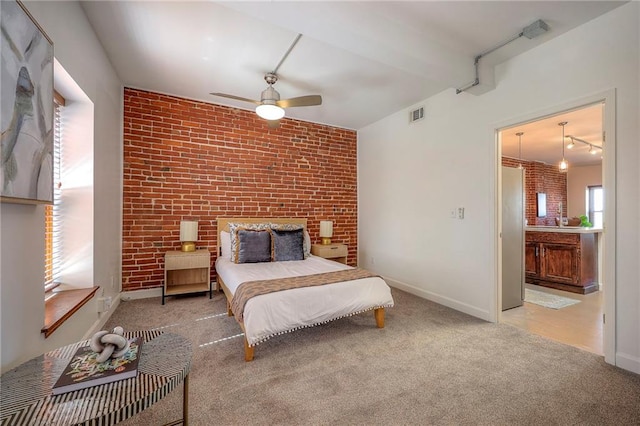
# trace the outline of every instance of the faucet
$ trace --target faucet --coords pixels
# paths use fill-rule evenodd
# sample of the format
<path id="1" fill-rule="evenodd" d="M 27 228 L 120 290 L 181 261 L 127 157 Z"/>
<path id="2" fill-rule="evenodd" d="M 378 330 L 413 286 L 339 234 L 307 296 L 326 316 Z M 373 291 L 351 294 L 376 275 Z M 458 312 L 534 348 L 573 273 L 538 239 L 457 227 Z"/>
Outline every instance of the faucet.
<path id="1" fill-rule="evenodd" d="M 559 202 L 559 227 L 563 227 L 563 217 L 562 213 L 563 203 L 561 202 Z"/>

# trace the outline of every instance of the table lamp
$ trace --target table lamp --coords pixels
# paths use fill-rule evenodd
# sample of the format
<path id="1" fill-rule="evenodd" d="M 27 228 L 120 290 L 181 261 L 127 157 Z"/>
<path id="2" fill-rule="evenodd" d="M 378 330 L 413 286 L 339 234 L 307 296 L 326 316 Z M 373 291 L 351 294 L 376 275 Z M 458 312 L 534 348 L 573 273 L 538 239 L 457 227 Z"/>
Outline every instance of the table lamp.
<path id="1" fill-rule="evenodd" d="M 181 251 L 186 252 L 190 252 L 195 251 L 195 243 L 198 239 L 198 221 L 180 221 L 180 231 Z"/>
<path id="2" fill-rule="evenodd" d="M 321 242 L 324 246 L 325 245 L 331 244 L 331 240 L 333 229 L 333 222 L 331 221 L 320 221 L 320 230 L 319 234 L 321 238 Z"/>

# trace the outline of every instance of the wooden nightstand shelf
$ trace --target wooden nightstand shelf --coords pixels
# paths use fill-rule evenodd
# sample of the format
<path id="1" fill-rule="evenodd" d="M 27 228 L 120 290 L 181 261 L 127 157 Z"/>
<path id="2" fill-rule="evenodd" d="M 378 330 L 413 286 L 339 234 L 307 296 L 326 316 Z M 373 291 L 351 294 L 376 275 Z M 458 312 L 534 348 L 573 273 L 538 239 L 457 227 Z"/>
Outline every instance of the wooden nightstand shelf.
<path id="1" fill-rule="evenodd" d="M 212 298 L 212 288 L 210 276 L 210 270 L 211 264 L 209 251 L 204 249 L 191 252 L 174 251 L 170 251 L 165 254 L 165 271 L 164 284 L 162 290 L 162 304 L 164 305 L 166 297 L 175 295 L 202 292 L 209 292 L 209 297 Z"/>
<path id="2" fill-rule="evenodd" d="M 335 261 L 340 263 L 347 264 L 348 246 L 344 244 L 334 243 L 336 244 L 312 244 L 311 251 L 312 254 L 321 257 Z"/>

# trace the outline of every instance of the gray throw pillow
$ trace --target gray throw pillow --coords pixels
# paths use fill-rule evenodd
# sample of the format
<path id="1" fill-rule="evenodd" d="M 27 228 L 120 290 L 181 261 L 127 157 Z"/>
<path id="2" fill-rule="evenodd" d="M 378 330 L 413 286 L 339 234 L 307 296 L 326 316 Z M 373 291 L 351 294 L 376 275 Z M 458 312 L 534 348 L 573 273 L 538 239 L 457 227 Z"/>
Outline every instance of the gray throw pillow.
<path id="1" fill-rule="evenodd" d="M 248 263 L 267 262 L 271 261 L 271 236 L 269 230 L 241 230 L 243 229 L 237 231 L 238 241 L 237 263 Z"/>
<path id="2" fill-rule="evenodd" d="M 273 261 L 285 261 L 304 260 L 304 229 L 290 230 L 282 230 L 272 229 L 273 247 Z"/>

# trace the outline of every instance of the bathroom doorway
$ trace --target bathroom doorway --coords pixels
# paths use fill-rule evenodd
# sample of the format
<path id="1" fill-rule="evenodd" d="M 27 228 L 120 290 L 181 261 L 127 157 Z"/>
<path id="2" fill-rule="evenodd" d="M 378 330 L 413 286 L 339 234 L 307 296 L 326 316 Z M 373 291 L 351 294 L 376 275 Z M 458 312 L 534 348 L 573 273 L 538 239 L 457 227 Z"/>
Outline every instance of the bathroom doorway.
<path id="1" fill-rule="evenodd" d="M 523 169 L 525 194 L 523 218 L 525 233 L 535 231 L 543 237 L 558 234 L 562 238 L 580 238 L 582 233 L 592 233 L 597 245 L 595 257 L 588 262 L 594 262 L 597 270 L 591 287 L 586 292 L 583 283 L 564 278 L 549 258 L 551 282 L 540 281 L 531 266 L 541 259 L 534 257 L 546 255 L 545 246 L 531 244 L 523 237 L 526 246 L 522 281 L 524 302 L 521 306 L 498 312 L 499 322 L 507 323 L 530 332 L 607 357 L 613 354 L 613 325 L 603 323 L 605 312 L 610 319 L 614 309 L 615 281 L 606 277 L 613 277 L 614 250 L 608 250 L 615 236 L 605 237 L 603 224 L 606 218 L 607 231 L 612 231 L 614 213 L 606 208 L 614 206 L 615 192 L 611 185 L 616 158 L 607 158 L 616 149 L 610 132 L 615 114 L 606 106 L 612 104 L 612 93 L 583 102 L 557 109 L 553 112 L 497 128 L 498 158 L 498 182 L 502 182 L 502 166 Z M 508 258 L 502 250 L 507 243 L 498 236 L 499 258 L 500 264 Z M 507 285 L 500 269 L 498 292 L 501 296 Z M 552 302 L 569 298 L 568 304 L 563 307 Z M 604 263 L 605 240 L 607 244 L 607 264 Z M 499 185 L 499 206 L 504 203 Z M 593 221 L 599 228 L 584 226 Z M 538 206 L 540 199 L 547 201 L 545 206 Z M 582 286 L 578 288 L 567 287 L 567 283 Z M 561 161 L 569 165 L 561 171 Z M 501 216 L 499 230 L 503 230 Z M 569 223 L 577 228 L 566 228 Z"/>

